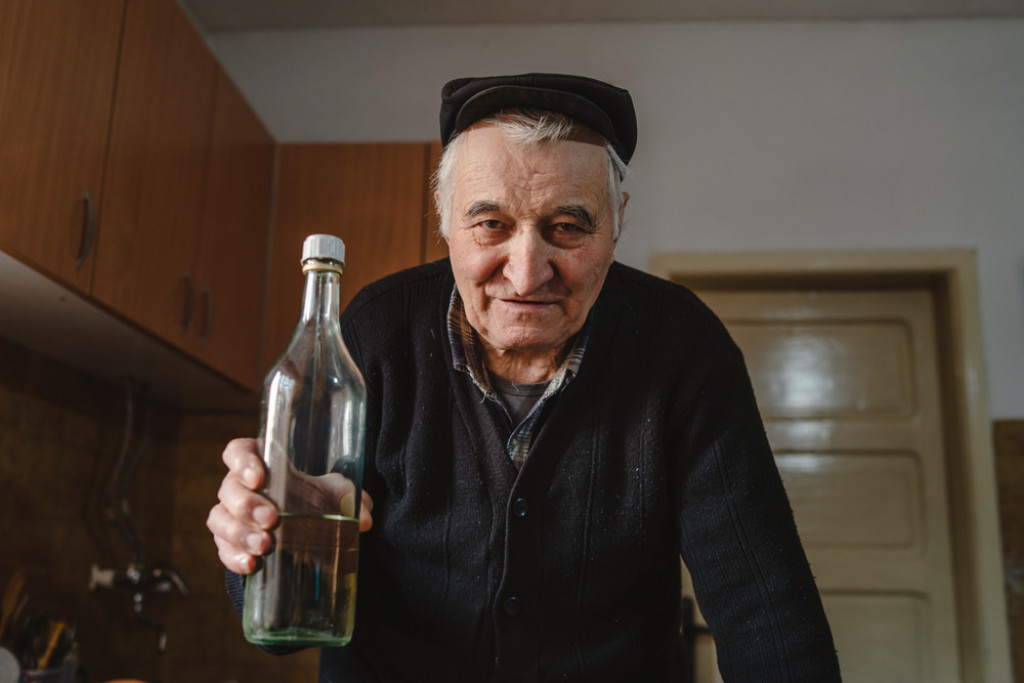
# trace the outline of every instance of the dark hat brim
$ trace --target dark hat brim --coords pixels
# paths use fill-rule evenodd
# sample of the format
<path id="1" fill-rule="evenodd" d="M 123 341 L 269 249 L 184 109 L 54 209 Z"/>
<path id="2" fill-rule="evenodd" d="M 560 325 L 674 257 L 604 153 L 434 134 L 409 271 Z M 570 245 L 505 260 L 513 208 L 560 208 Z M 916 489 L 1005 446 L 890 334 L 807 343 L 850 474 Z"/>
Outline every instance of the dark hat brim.
<path id="1" fill-rule="evenodd" d="M 625 163 L 630 160 L 635 150 L 637 134 L 636 116 L 631 97 L 626 90 L 589 78 L 557 74 L 523 74 L 525 75 L 459 79 L 449 82 L 442 91 L 442 105 L 440 114 L 441 138 L 445 147 L 461 132 L 481 120 L 506 109 L 528 108 L 559 113 L 593 130 L 607 140 Z"/>

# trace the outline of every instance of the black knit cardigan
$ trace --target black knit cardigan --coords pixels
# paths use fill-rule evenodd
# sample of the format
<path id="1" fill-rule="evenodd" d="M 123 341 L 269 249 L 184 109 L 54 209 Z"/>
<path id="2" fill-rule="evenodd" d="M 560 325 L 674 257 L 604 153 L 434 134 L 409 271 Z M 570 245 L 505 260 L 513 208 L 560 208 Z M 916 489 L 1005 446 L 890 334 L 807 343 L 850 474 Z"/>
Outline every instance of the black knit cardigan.
<path id="1" fill-rule="evenodd" d="M 524 467 L 517 474 L 504 448 L 511 427 L 462 373 L 453 370 L 445 322 L 453 279 L 447 259 L 396 274 L 363 289 L 342 315 L 343 336 L 367 383 L 369 401 L 365 486 L 374 499 L 374 528 L 361 537 L 356 632 L 350 646 L 322 651 L 321 682 L 530 681 L 681 681 L 679 642 L 680 554 L 692 575 L 699 604 L 714 634 L 722 675 L 727 682 L 793 681 L 827 683 L 840 680 L 832 638 L 763 429 L 742 357 L 717 318 L 687 289 L 614 263 L 594 309 L 589 345 L 577 376 L 548 406 Z M 240 581 L 228 579 L 238 605 Z"/>

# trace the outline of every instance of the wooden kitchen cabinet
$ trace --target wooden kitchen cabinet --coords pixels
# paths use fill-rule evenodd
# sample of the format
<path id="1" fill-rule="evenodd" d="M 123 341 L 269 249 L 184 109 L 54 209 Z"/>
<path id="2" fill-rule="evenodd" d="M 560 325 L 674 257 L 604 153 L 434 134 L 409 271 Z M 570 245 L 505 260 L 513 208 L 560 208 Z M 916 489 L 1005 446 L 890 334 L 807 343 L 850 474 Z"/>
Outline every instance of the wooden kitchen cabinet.
<path id="1" fill-rule="evenodd" d="M 0 249 L 45 274 L 80 291 L 87 291 L 92 274 L 96 211 L 101 198 L 108 129 L 114 95 L 125 0 L 0 0 L 0 129 L 4 138 L 0 150 Z"/>
<path id="2" fill-rule="evenodd" d="M 194 266 L 200 234 L 217 69 L 217 64 L 203 41 L 174 0 L 128 0 L 100 215 L 97 251 L 91 293 L 95 299 L 167 341 L 180 345 L 196 320 L 198 288 Z"/>
<path id="3" fill-rule="evenodd" d="M 274 168 L 275 143 L 240 93 L 219 66 L 175 0 L 0 0 L 0 172 L 0 250 L 40 274 L 40 289 L 49 292 L 53 280 L 72 296 L 41 296 L 41 301 L 74 301 L 98 315 L 60 333 L 71 342 L 53 353 L 74 365 L 98 337 L 106 347 L 129 349 L 125 363 L 107 363 L 102 367 L 163 386 L 168 401 L 192 393 L 177 377 L 188 374 L 194 385 L 209 385 L 199 375 L 230 388 L 223 397 L 258 388 L 267 243 Z M 25 327 L 38 329 L 28 308 L 7 307 L 20 313 L 0 321 L 0 335 Z M 172 377 L 159 368 L 145 367 L 144 357 L 174 359 L 195 370 Z M 168 344 L 217 371 L 218 379 L 167 348 Z M 117 339 L 109 334 L 116 318 Z"/>
<path id="4" fill-rule="evenodd" d="M 266 371 L 288 343 L 299 318 L 303 281 L 300 265 L 302 242 L 308 234 L 325 233 L 338 235 L 345 241 L 347 262 L 341 284 L 341 301 L 343 308 L 361 287 L 385 275 L 426 261 L 428 252 L 432 258 L 444 255 L 429 232 L 432 209 L 428 178 L 439 147 L 426 143 L 340 143 L 336 144 L 287 144 L 280 147 L 278 184 L 268 282 L 266 339 L 263 367 Z"/>
<path id="5" fill-rule="evenodd" d="M 195 280 L 198 296 L 197 320 L 186 337 L 185 349 L 243 386 L 255 389 L 261 384 L 260 359 L 264 305 L 264 287 L 275 150 L 274 141 L 229 77 L 221 69 L 218 76 L 201 239 L 199 245 Z"/>

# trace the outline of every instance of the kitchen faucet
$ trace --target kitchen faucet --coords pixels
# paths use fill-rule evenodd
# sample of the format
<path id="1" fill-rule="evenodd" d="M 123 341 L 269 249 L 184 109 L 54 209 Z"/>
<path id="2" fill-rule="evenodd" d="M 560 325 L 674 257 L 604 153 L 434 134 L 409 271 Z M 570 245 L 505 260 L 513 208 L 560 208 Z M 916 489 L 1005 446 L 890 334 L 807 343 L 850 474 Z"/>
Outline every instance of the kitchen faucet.
<path id="1" fill-rule="evenodd" d="M 88 590 L 126 588 L 131 590 L 134 615 L 137 622 L 158 632 L 157 652 L 163 653 L 166 649 L 167 635 L 163 626 L 145 617 L 143 611 L 146 595 L 153 591 L 167 593 L 175 590 L 183 596 L 190 594 L 187 585 L 177 569 L 168 563 L 149 565 L 145 562 L 145 544 L 137 532 L 127 498 L 131 480 L 148 444 L 152 412 L 147 405 L 144 413 L 142 434 L 131 460 L 127 459 L 131 441 L 135 414 L 135 386 L 130 380 L 126 384 L 126 417 L 120 452 L 106 489 L 104 513 L 107 519 L 123 538 L 130 551 L 130 560 L 123 571 L 112 568 L 102 568 L 96 564 L 91 565 Z"/>

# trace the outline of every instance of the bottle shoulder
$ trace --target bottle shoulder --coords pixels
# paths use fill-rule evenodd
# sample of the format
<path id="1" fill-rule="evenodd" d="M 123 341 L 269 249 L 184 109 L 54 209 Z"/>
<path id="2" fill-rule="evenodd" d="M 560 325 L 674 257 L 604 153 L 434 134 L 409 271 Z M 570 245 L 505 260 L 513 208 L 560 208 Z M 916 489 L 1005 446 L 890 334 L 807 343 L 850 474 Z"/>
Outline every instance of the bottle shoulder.
<path id="1" fill-rule="evenodd" d="M 345 346 L 336 324 L 332 335 L 316 335 L 296 334 L 267 374 L 264 383 L 265 389 L 269 389 L 274 382 L 286 381 L 290 384 L 310 382 L 330 382 L 331 386 L 341 387 L 351 385 L 360 387 L 365 393 L 365 382 L 362 374 Z"/>

